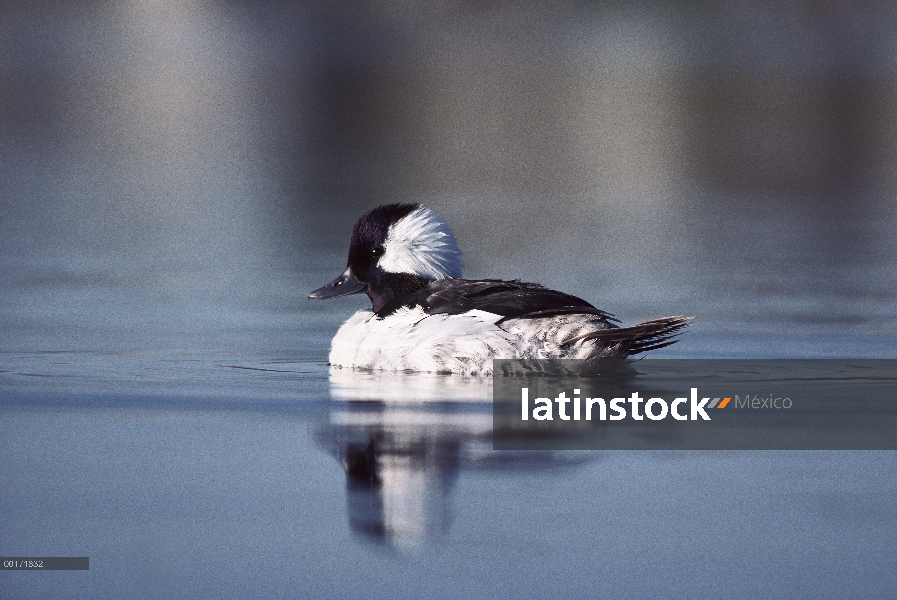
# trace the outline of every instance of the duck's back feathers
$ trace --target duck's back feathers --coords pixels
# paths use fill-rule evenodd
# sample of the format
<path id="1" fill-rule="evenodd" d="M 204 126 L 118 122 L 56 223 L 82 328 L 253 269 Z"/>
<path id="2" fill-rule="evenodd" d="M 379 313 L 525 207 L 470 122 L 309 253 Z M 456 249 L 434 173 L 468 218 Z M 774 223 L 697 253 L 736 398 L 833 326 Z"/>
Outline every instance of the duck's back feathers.
<path id="1" fill-rule="evenodd" d="M 517 281 L 445 279 L 436 281 L 385 306 L 375 314 L 380 318 L 387 317 L 403 307 L 410 308 L 420 307 L 426 314 L 462 314 L 475 310 L 499 315 L 498 324 L 513 319 L 531 319 L 573 314 L 586 315 L 606 322 L 609 327 L 617 320 L 611 315 L 574 296 L 546 288 L 538 284 Z"/>

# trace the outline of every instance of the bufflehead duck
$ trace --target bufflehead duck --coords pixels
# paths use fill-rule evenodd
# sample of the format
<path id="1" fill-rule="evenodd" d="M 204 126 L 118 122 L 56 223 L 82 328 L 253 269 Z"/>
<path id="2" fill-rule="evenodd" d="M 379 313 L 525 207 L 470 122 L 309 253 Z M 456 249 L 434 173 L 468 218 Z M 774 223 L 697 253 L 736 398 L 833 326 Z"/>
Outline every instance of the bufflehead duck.
<path id="1" fill-rule="evenodd" d="M 535 284 L 517 281 L 461 279 L 461 252 L 449 227 L 435 212 L 417 204 L 389 204 L 374 209 L 357 220 L 352 233 L 346 270 L 332 282 L 308 294 L 311 299 L 335 298 L 365 292 L 372 302 L 372 310 L 359 310 L 341 326 L 332 341 L 329 361 L 333 366 L 369 370 L 429 372 L 448 372 L 469 375 L 492 375 L 492 358 L 525 359 L 573 359 L 624 358 L 670 345 L 691 319 L 687 317 L 665 317 L 622 329 L 616 318 L 579 298 Z"/>

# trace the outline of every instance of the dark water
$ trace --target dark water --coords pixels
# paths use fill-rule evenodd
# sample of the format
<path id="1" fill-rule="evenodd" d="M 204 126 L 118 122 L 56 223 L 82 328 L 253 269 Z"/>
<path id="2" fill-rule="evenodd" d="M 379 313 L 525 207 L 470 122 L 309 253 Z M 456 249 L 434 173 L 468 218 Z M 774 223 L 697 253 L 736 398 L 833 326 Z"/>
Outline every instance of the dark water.
<path id="1" fill-rule="evenodd" d="M 664 7 L 635 3 L 467 3 L 435 7 L 373 3 L 350 10 L 333 3 L 210 2 L 4 3 L 0 11 L 0 554 L 8 556 L 90 556 L 89 572 L 0 572 L 1 598 L 310 597 L 548 597 L 893 598 L 897 593 L 893 555 L 897 536 L 897 461 L 893 452 L 492 452 L 489 382 L 449 377 L 331 373 L 326 363 L 330 338 L 364 298 L 311 302 L 304 296 L 342 271 L 351 225 L 361 212 L 386 201 L 421 201 L 447 218 L 465 253 L 466 276 L 533 280 L 585 298 L 629 324 L 677 313 L 696 317 L 680 343 L 652 354 L 653 358 L 897 358 L 897 266 L 893 34 L 897 13 L 888 5 Z"/>

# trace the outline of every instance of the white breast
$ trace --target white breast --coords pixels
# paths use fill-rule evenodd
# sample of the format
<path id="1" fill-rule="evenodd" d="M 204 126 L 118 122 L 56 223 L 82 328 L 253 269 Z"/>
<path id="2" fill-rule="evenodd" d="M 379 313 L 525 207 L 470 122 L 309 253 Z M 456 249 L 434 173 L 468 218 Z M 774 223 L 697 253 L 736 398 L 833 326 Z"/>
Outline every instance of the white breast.
<path id="1" fill-rule="evenodd" d="M 333 340 L 329 360 L 332 365 L 352 368 L 394 371 L 447 372 L 471 375 L 491 375 L 493 357 L 513 356 L 512 337 L 494 324 L 501 316 L 475 310 L 461 315 L 428 315 L 419 308 L 403 308 L 384 319 L 379 319 L 369 310 L 359 311 L 342 325 Z"/>
<path id="2" fill-rule="evenodd" d="M 333 366 L 370 370 L 432 372 L 448 372 L 466 375 L 492 375 L 492 358 L 526 359 L 591 358 L 595 349 L 590 345 L 574 344 L 571 348 L 558 345 L 587 328 L 591 330 L 603 328 L 602 322 L 596 324 L 580 316 L 564 316 L 545 319 L 525 319 L 506 321 L 501 327 L 495 324 L 501 316 L 483 311 L 472 311 L 459 315 L 428 315 L 420 308 L 404 308 L 383 319 L 377 319 L 370 310 L 360 310 L 342 325 L 333 339 L 329 360 Z"/>

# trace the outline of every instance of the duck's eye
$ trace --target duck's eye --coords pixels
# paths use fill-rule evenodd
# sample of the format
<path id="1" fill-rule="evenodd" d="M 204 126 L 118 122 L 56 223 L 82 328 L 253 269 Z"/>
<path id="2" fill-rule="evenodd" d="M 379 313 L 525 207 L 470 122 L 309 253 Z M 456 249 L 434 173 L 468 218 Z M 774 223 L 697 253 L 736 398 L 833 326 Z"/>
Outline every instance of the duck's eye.
<path id="1" fill-rule="evenodd" d="M 380 257 L 384 254 L 385 250 L 382 246 L 375 246 L 372 250 L 371 252 L 372 256 L 376 257 Z"/>

